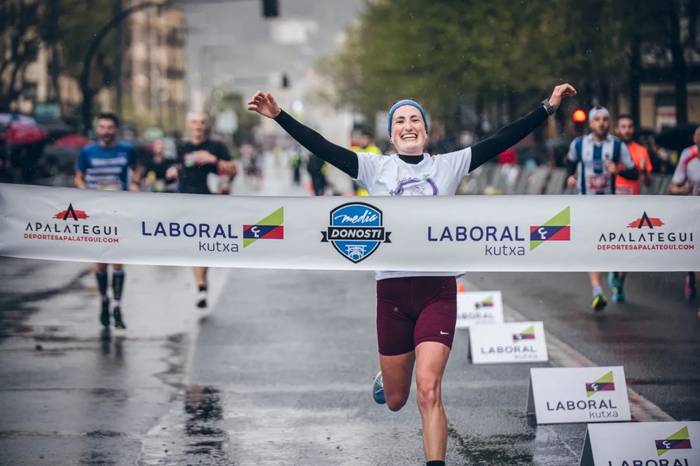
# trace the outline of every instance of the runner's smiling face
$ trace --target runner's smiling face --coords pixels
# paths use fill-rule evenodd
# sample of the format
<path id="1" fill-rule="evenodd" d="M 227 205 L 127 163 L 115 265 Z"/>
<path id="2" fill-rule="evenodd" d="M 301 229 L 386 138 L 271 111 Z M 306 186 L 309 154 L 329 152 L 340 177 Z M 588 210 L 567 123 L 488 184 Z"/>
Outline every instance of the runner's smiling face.
<path id="1" fill-rule="evenodd" d="M 411 105 L 405 105 L 400 107 L 394 112 L 392 122 L 391 141 L 399 154 L 406 155 L 422 155 L 428 139 L 424 121 L 419 110 Z"/>

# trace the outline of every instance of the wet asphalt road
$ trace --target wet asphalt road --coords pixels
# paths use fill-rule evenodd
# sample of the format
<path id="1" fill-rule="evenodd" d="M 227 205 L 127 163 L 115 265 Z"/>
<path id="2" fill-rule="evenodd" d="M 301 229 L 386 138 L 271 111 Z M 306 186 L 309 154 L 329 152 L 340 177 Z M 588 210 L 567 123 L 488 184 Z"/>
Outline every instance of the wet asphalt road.
<path id="1" fill-rule="evenodd" d="M 371 401 L 371 381 L 378 368 L 374 323 L 374 281 L 371 273 L 252 270 L 212 270 L 212 314 L 201 322 L 193 305 L 194 287 L 190 271 L 182 268 L 128 267 L 124 305 L 129 328 L 123 335 L 102 335 L 97 320 L 97 292 L 87 264 L 0 259 L 0 464 L 289 465 L 418 465 L 422 460 L 420 420 L 413 395 L 402 412 L 393 413 Z M 469 274 L 466 278 L 474 287 L 503 289 L 505 302 L 529 318 L 543 319 L 549 331 L 598 364 L 624 364 L 631 386 L 678 419 L 698 419 L 698 349 L 700 330 L 693 310 L 682 303 L 678 275 L 640 274 L 630 277 L 630 304 L 610 307 L 603 316 L 593 316 L 586 308 L 589 293 L 583 274 Z M 467 356 L 468 333 L 458 332 L 445 378 L 444 397 L 450 423 L 448 465 L 576 465 L 583 441 L 585 425 L 530 426 L 525 415 L 529 365 L 472 366 Z M 267 183 L 265 194 L 294 193 L 283 178 L 277 183 Z"/>
<path id="2" fill-rule="evenodd" d="M 347 273 L 233 270 L 228 273 L 227 287 L 211 317 L 201 324 L 191 368 L 190 384 L 181 402 L 146 436 L 147 454 L 142 460 L 147 464 L 169 464 L 163 453 L 165 447 L 191 464 L 288 464 L 399 465 L 419 464 L 422 457 L 420 421 L 413 395 L 403 411 L 394 414 L 371 399 L 371 381 L 378 368 L 373 318 L 374 284 L 372 273 Z M 459 333 L 445 379 L 444 392 L 450 421 L 449 464 L 575 464 L 583 433 L 582 426 L 529 428 L 525 414 L 529 366 L 494 366 L 474 368 L 467 359 L 467 333 Z"/>
<path id="3" fill-rule="evenodd" d="M 685 302 L 683 294 L 684 273 L 643 273 L 629 274 L 626 283 L 626 303 L 609 305 L 603 313 L 594 316 L 589 309 L 590 293 L 587 275 L 582 273 L 497 273 L 475 274 L 465 276 L 468 280 L 485 289 L 503 289 L 504 301 L 532 320 L 544 320 L 547 329 L 599 365 L 623 365 L 629 386 L 656 404 L 677 420 L 700 420 L 700 319 L 697 315 L 698 304 L 690 305 Z"/>
<path id="4" fill-rule="evenodd" d="M 123 301 L 128 329 L 125 333 L 103 332 L 98 322 L 98 297 L 93 275 L 87 264 L 1 259 L 0 338 L 0 432 L 0 464 L 135 464 L 140 453 L 141 437 L 158 419 L 181 389 L 188 348 L 197 320 L 188 308 L 179 305 L 185 296 L 189 303 L 194 292 L 189 272 L 183 269 L 152 267 L 127 268 L 127 292 Z M 165 292 L 161 287 L 162 283 L 168 284 Z"/>

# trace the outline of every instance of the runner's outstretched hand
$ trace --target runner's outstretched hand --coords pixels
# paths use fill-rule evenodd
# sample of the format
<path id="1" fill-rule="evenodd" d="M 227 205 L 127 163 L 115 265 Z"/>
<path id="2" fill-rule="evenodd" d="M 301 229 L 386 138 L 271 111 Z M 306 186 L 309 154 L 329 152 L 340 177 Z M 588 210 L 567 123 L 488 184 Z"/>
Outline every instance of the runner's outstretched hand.
<path id="1" fill-rule="evenodd" d="M 564 98 L 578 94 L 576 90 L 571 84 L 565 83 L 566 84 L 557 85 L 554 89 L 549 99 L 549 104 L 556 110 L 560 105 Z"/>
<path id="2" fill-rule="evenodd" d="M 247 104 L 248 110 L 257 112 L 259 114 L 269 118 L 274 118 L 278 116 L 281 111 L 280 107 L 270 93 L 265 93 L 259 90 L 250 100 Z"/>

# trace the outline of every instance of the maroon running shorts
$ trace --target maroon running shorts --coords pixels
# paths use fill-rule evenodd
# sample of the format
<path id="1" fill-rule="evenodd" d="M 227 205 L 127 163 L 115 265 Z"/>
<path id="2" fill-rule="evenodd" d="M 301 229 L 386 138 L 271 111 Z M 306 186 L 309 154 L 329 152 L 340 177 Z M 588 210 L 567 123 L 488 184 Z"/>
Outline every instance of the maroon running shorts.
<path id="1" fill-rule="evenodd" d="M 428 276 L 384 279 L 377 281 L 377 332 L 379 353 L 387 356 L 404 354 L 413 351 L 418 344 L 427 341 L 441 342 L 451 349 L 456 323 L 456 277 Z"/>

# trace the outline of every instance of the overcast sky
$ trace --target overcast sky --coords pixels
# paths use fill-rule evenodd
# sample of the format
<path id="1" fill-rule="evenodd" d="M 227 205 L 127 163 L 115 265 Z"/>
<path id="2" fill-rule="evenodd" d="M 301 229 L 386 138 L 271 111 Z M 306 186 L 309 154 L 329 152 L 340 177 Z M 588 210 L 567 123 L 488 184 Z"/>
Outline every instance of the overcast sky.
<path id="1" fill-rule="evenodd" d="M 274 91 L 279 84 L 280 73 L 287 73 L 293 88 L 298 85 L 308 67 L 312 66 L 321 58 L 336 48 L 346 26 L 354 20 L 363 7 L 364 0 L 279 0 L 280 16 L 276 19 L 262 19 L 261 0 L 235 1 L 230 3 L 208 2 L 204 1 L 200 3 L 188 3 L 185 7 L 187 27 L 187 79 L 191 89 L 196 89 L 203 85 L 209 88 L 215 85 L 238 89 L 246 95 L 257 88 L 266 88 Z"/>

